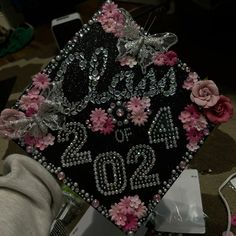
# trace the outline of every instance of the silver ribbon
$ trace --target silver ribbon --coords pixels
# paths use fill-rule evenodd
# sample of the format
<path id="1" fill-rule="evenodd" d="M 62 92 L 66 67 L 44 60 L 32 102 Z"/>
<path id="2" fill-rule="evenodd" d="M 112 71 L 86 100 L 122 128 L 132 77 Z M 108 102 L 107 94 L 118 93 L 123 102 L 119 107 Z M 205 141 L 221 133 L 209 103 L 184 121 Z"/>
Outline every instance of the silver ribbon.
<path id="1" fill-rule="evenodd" d="M 138 63 L 141 67 L 143 73 L 146 73 L 146 68 L 153 63 L 153 57 L 154 53 L 161 53 L 165 52 L 172 46 L 177 43 L 178 40 L 176 35 L 170 32 L 154 34 L 155 35 L 149 35 L 138 30 L 135 26 L 134 22 L 131 17 L 126 11 L 122 11 L 126 18 L 126 24 L 124 28 L 124 36 L 119 38 L 117 44 L 117 46 L 119 53 L 117 57 L 117 61 L 124 57 L 129 56 L 133 57 Z"/>

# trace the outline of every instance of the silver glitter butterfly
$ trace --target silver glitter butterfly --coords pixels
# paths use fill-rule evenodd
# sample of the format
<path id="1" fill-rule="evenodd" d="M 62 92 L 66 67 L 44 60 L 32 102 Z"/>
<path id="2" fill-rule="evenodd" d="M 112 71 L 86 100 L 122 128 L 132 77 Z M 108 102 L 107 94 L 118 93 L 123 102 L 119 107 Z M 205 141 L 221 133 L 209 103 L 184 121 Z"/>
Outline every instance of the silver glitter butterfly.
<path id="1" fill-rule="evenodd" d="M 177 37 L 175 34 L 167 32 L 165 33 L 160 33 L 152 35 L 148 35 L 147 33 L 140 31 L 136 24 L 134 22 L 129 14 L 125 11 L 121 12 L 125 15 L 126 21 L 124 31 L 124 35 L 118 39 L 117 46 L 119 53 L 117 60 L 121 59 L 128 56 L 133 57 L 137 61 L 141 68 L 143 73 L 146 73 L 146 68 L 153 63 L 153 55 L 156 53 L 161 53 L 165 52 L 172 46 L 177 43 Z"/>
<path id="2" fill-rule="evenodd" d="M 19 133 L 22 138 L 26 133 L 28 133 L 35 137 L 40 137 L 48 133 L 48 127 L 52 130 L 57 130 L 61 129 L 63 121 L 63 118 L 58 114 L 61 110 L 62 109 L 60 105 L 60 104 L 51 101 L 46 99 L 47 100 L 44 100 L 39 109 L 38 113 L 34 115 L 31 117 L 26 117 L 16 121 L 12 121 L 10 125 Z"/>

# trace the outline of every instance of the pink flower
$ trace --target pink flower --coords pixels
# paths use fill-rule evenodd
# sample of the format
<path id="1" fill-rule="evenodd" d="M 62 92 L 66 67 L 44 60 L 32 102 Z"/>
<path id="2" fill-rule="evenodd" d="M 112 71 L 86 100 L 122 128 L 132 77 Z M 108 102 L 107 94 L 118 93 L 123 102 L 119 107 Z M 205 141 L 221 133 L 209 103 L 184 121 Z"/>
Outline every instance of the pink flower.
<path id="1" fill-rule="evenodd" d="M 193 123 L 193 127 L 197 129 L 199 131 L 201 131 L 207 128 L 208 121 L 207 123 L 207 121 L 203 115 L 199 115 L 201 116 L 199 118 L 194 120 Z"/>
<path id="2" fill-rule="evenodd" d="M 15 139 L 20 137 L 21 135 L 17 127 L 17 122 L 25 118 L 25 114 L 24 113 L 14 109 L 7 109 L 9 108 L 2 110 L 0 117 L 0 137 L 4 138 Z"/>
<path id="3" fill-rule="evenodd" d="M 90 116 L 90 120 L 92 123 L 92 131 L 97 132 L 95 131 L 100 131 L 103 135 L 110 134 L 114 129 L 114 125 L 112 121 L 112 120 L 105 111 L 100 108 L 95 108 L 95 110 L 91 112 Z"/>
<path id="4" fill-rule="evenodd" d="M 186 133 L 187 139 L 187 141 L 188 139 L 190 143 L 197 143 L 204 137 L 204 133 L 201 131 L 196 130 L 198 129 L 193 128 L 191 129 Z"/>
<path id="5" fill-rule="evenodd" d="M 177 54 L 173 51 L 169 51 L 165 53 L 165 55 L 167 59 L 165 63 L 166 65 L 170 66 L 174 66 L 178 61 Z"/>
<path id="6" fill-rule="evenodd" d="M 44 143 L 43 138 L 37 138 L 36 141 L 35 147 L 42 151 L 46 148 L 47 148 L 47 145 Z"/>
<path id="7" fill-rule="evenodd" d="M 112 220 L 115 220 L 118 216 L 119 213 L 120 215 L 120 210 L 118 205 L 116 202 L 113 206 L 112 204 L 110 211 L 109 209 L 109 215 L 110 215 Z"/>
<path id="8" fill-rule="evenodd" d="M 127 219 L 126 218 L 126 222 L 124 226 L 125 227 L 122 227 L 124 231 L 132 231 L 130 230 L 135 231 L 137 229 L 138 223 L 138 218 L 135 216 L 131 214 L 126 215 Z"/>
<path id="9" fill-rule="evenodd" d="M 27 110 L 30 106 L 32 103 L 30 96 L 26 95 L 23 95 L 20 100 L 20 108 L 23 110 Z"/>
<path id="10" fill-rule="evenodd" d="M 200 141 L 204 138 L 203 137 L 209 134 L 209 131 L 207 127 L 208 123 L 205 117 L 201 114 L 197 108 L 197 106 L 193 104 L 189 105 L 187 105 L 184 110 L 185 111 L 182 111 L 178 118 L 180 119 L 183 124 L 183 129 L 187 130 L 186 131 L 186 135 L 187 139 L 190 142 L 186 145 L 187 149 L 191 151 L 195 151 L 199 148 L 198 143 Z"/>
<path id="11" fill-rule="evenodd" d="M 27 133 L 28 134 L 25 134 L 24 138 L 24 142 L 26 145 L 33 146 L 36 144 L 36 141 L 35 137 L 34 137 L 31 135 Z"/>
<path id="12" fill-rule="evenodd" d="M 105 134 L 109 134 L 113 132 L 114 130 L 114 125 L 111 118 L 109 117 L 108 117 L 101 130 L 101 133 L 107 135 Z"/>
<path id="13" fill-rule="evenodd" d="M 115 223 L 119 226 L 125 226 L 126 224 L 127 219 L 126 215 L 121 214 L 115 219 Z"/>
<path id="14" fill-rule="evenodd" d="M 137 61 L 135 60 L 136 59 L 130 56 L 125 56 L 121 58 L 120 57 L 119 61 L 122 67 L 123 66 L 130 66 L 128 67 L 133 68 L 136 64 L 137 66 Z"/>
<path id="15" fill-rule="evenodd" d="M 121 37 L 123 36 L 124 22 L 124 16 L 119 12 L 117 12 L 113 14 L 112 17 L 107 17 L 106 15 L 102 15 L 98 16 L 98 20 L 101 24 L 103 28 L 104 31 L 108 33 L 112 33 L 117 37 Z"/>
<path id="16" fill-rule="evenodd" d="M 32 87 L 28 92 L 27 94 L 30 95 L 39 95 L 40 91 L 38 88 L 34 87 Z"/>
<path id="17" fill-rule="evenodd" d="M 132 112 L 137 112 L 141 110 L 144 110 L 143 104 L 144 106 L 144 101 L 143 101 L 138 97 L 134 96 L 136 97 L 132 97 L 130 100 L 130 101 L 127 102 L 127 108 Z"/>
<path id="18" fill-rule="evenodd" d="M 197 82 L 199 77 L 197 73 L 195 72 L 189 72 L 188 77 L 189 78 L 196 82 Z"/>
<path id="19" fill-rule="evenodd" d="M 123 230 L 127 231 L 132 230 L 136 230 L 137 228 L 138 220 L 146 214 L 147 209 L 141 201 L 138 195 L 134 195 L 136 196 L 130 196 L 122 198 L 119 203 L 111 206 L 111 208 L 109 211 L 109 216 L 110 214 L 112 220 L 118 225 L 122 226 Z"/>
<path id="20" fill-rule="evenodd" d="M 147 212 L 147 208 L 145 207 L 143 201 L 138 207 L 134 213 L 134 215 L 138 217 L 139 219 L 144 216 L 145 216 Z"/>
<path id="21" fill-rule="evenodd" d="M 122 26 L 124 27 L 125 19 L 123 14 L 118 11 L 114 13 L 112 17 L 112 18 L 116 23 L 117 25 Z"/>
<path id="22" fill-rule="evenodd" d="M 131 206 L 131 197 L 127 197 L 125 196 L 118 204 L 119 208 L 121 213 L 126 215 L 127 214 L 132 214 L 133 212 L 133 208 Z"/>
<path id="23" fill-rule="evenodd" d="M 27 117 L 31 117 L 38 112 L 39 107 L 38 106 L 36 103 L 31 103 L 33 104 L 30 104 L 25 113 Z"/>
<path id="24" fill-rule="evenodd" d="M 198 119 L 200 115 L 200 113 L 196 105 L 192 104 L 189 105 L 188 104 L 185 108 L 185 111 L 189 112 L 192 118 L 194 119 Z"/>
<path id="25" fill-rule="evenodd" d="M 234 110 L 233 111 L 233 106 L 231 101 L 228 97 L 221 95 L 218 101 L 215 106 L 205 109 L 204 113 L 208 119 L 210 121 L 215 124 L 219 124 L 225 122 L 226 122 L 231 118 L 232 118 Z"/>
<path id="26" fill-rule="evenodd" d="M 153 56 L 153 62 L 155 65 L 162 66 L 164 65 L 171 66 L 175 65 L 178 61 L 177 54 L 173 51 L 169 51 L 165 53 L 155 53 Z"/>
<path id="27" fill-rule="evenodd" d="M 116 202 L 113 206 L 112 204 L 110 211 L 109 209 L 109 215 L 110 215 L 112 220 L 115 221 L 116 224 L 119 225 L 124 226 L 125 224 L 126 219 L 127 219 L 125 215 L 120 212 L 120 208 L 118 204 Z"/>
<path id="28" fill-rule="evenodd" d="M 93 132 L 99 131 L 103 134 L 106 135 L 112 133 L 114 130 L 114 125 L 111 117 L 108 117 L 108 115 L 105 111 L 100 108 L 95 108 L 95 110 L 91 112 L 90 116 L 90 120 L 92 124 L 90 125 Z"/>
<path id="29" fill-rule="evenodd" d="M 100 131 L 102 131 L 105 123 L 93 123 L 91 129 L 93 132 Z"/>
<path id="30" fill-rule="evenodd" d="M 133 209 L 133 214 L 140 219 L 142 217 L 146 214 L 147 208 L 145 207 L 143 201 L 142 203 L 138 195 L 133 196 L 135 197 L 130 197 L 131 203 L 130 201 L 130 205 Z"/>
<path id="31" fill-rule="evenodd" d="M 102 26 L 106 23 L 109 18 L 109 17 L 106 16 L 102 14 L 100 14 L 97 18 L 98 22 L 100 22 Z"/>
<path id="32" fill-rule="evenodd" d="M 183 127 L 186 131 L 190 131 L 189 130 L 194 128 L 194 122 L 193 121 L 195 120 L 191 120 L 191 121 L 184 123 Z"/>
<path id="33" fill-rule="evenodd" d="M 48 147 L 49 145 L 53 145 L 54 143 L 55 138 L 52 134 L 48 133 L 47 135 L 42 137 L 36 138 L 36 140 L 35 147 L 36 147 L 42 151 Z"/>
<path id="34" fill-rule="evenodd" d="M 197 151 L 199 148 L 199 147 L 198 143 L 188 143 L 186 146 L 188 150 L 189 150 L 193 152 Z"/>
<path id="35" fill-rule="evenodd" d="M 115 32 L 116 22 L 111 18 L 110 18 L 105 21 L 104 22 L 102 25 L 103 28 L 105 32 L 110 33 L 111 33 Z"/>
<path id="36" fill-rule="evenodd" d="M 179 121 L 180 119 L 182 123 L 187 123 L 192 121 L 192 118 L 191 113 L 185 110 L 183 111 L 182 111 L 178 118 L 179 118 Z"/>
<path id="37" fill-rule="evenodd" d="M 102 128 L 105 123 L 108 117 L 106 112 L 100 108 L 95 108 L 95 110 L 91 112 L 90 116 L 90 120 L 94 126 L 101 126 L 102 126 Z"/>
<path id="38" fill-rule="evenodd" d="M 195 83 L 192 89 L 192 92 L 190 96 L 191 100 L 196 103 L 196 104 L 205 108 L 209 108 L 215 105 L 218 101 L 220 97 L 219 96 L 219 91 L 215 83 L 211 80 L 202 80 L 204 81 L 199 81 Z"/>
<path id="39" fill-rule="evenodd" d="M 195 72 L 190 72 L 187 78 L 184 82 L 183 86 L 182 87 L 188 90 L 191 90 L 194 85 L 198 80 L 198 74 Z"/>
<path id="40" fill-rule="evenodd" d="M 105 32 L 109 33 L 113 33 L 115 37 L 123 37 L 124 35 L 125 20 L 125 16 L 122 13 L 118 8 L 116 4 L 112 2 L 113 3 L 105 3 L 102 8 L 102 12 L 97 18 L 97 19 L 101 24 Z"/>
<path id="41" fill-rule="evenodd" d="M 184 123 L 183 128 L 188 131 L 196 126 L 195 125 L 195 124 L 198 119 L 199 119 L 200 115 L 200 113 L 197 108 L 194 104 L 191 104 L 186 106 L 184 111 L 180 113 L 179 119 Z"/>
<path id="42" fill-rule="evenodd" d="M 32 107 L 32 104 L 36 104 L 36 105 L 40 106 L 45 98 L 43 96 L 39 95 L 36 95 L 31 94 L 27 95 L 23 95 L 20 100 L 19 103 L 20 101 L 20 107 L 22 110 L 26 110 L 31 107 Z"/>
<path id="43" fill-rule="evenodd" d="M 105 3 L 102 7 L 102 13 L 107 17 L 113 17 L 115 13 L 116 14 L 118 12 L 118 8 L 117 4 L 116 4 L 113 2 L 109 3 Z"/>
<path id="44" fill-rule="evenodd" d="M 204 138 L 203 137 L 209 134 L 209 131 L 207 127 L 208 123 L 206 119 L 197 109 L 195 105 L 191 104 L 186 106 L 184 111 L 179 115 L 179 119 L 183 122 L 183 127 L 186 131 L 186 136 L 188 141 L 189 141 L 187 145 L 186 144 L 187 149 L 194 152 L 199 148 L 198 143 L 200 141 Z"/>
<path id="45" fill-rule="evenodd" d="M 140 205 L 142 203 L 138 195 L 134 195 L 136 196 L 130 197 L 130 205 L 132 208 L 137 209 Z"/>
<path id="46" fill-rule="evenodd" d="M 44 143 L 48 145 L 54 145 L 54 143 L 55 137 L 50 133 L 49 133 L 45 136 L 44 137 Z"/>
<path id="47" fill-rule="evenodd" d="M 120 212 L 121 213 L 127 215 L 127 214 L 131 215 L 131 214 L 139 218 L 140 218 L 146 214 L 147 209 L 141 201 L 138 195 L 136 195 L 132 197 L 131 196 L 125 197 L 122 199 L 121 200 L 118 204 Z"/>
<path id="48" fill-rule="evenodd" d="M 41 73 L 39 73 L 33 76 L 33 84 L 36 88 L 44 90 L 45 89 L 49 86 L 50 82 L 50 80 L 47 74 Z"/>
<path id="49" fill-rule="evenodd" d="M 153 61 L 154 65 L 162 66 L 165 65 L 168 59 L 166 55 L 163 53 L 155 53 L 153 56 Z"/>
<path id="50" fill-rule="evenodd" d="M 184 110 L 185 111 L 182 111 L 178 118 L 184 124 L 183 127 L 185 130 L 191 130 L 189 129 L 194 128 L 194 122 L 199 119 L 200 115 L 200 113 L 197 108 L 194 104 L 190 104 L 192 105 L 187 105 Z"/>
<path id="51" fill-rule="evenodd" d="M 197 118 L 195 118 L 190 116 L 187 118 L 186 119 L 184 123 L 184 119 L 183 117 L 179 117 L 183 123 L 184 124 L 183 127 L 186 131 L 190 131 L 189 130 L 194 128 L 195 129 L 199 131 L 201 131 L 205 129 L 206 129 L 208 123 L 204 116 L 202 115 L 201 115 Z"/>
<path id="52" fill-rule="evenodd" d="M 144 125 L 145 122 L 147 122 L 147 117 L 148 119 L 147 112 L 143 111 L 145 110 L 141 110 L 137 112 L 132 112 L 131 118 L 133 123 L 135 124 L 133 125 L 137 125 L 139 126 Z"/>

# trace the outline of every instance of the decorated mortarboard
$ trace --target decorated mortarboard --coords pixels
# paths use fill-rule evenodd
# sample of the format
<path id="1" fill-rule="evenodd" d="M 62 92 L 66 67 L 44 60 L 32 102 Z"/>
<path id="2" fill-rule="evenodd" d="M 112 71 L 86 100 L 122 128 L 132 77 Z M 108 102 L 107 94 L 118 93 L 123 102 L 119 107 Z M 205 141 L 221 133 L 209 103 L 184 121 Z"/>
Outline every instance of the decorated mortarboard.
<path id="1" fill-rule="evenodd" d="M 230 99 L 220 94 L 216 84 L 211 80 L 201 80 L 197 74 L 178 58 L 176 53 L 168 49 L 178 41 L 174 33 L 149 34 L 135 22 L 126 10 L 118 8 L 113 2 L 106 2 L 98 13 L 69 41 L 64 49 L 40 72 L 33 77 L 32 82 L 26 89 L 13 108 L 2 110 L 0 121 L 0 136 L 15 139 L 32 157 L 40 163 L 60 181 L 68 186 L 129 236 L 135 233 L 188 164 L 215 126 L 232 118 L 233 109 Z"/>

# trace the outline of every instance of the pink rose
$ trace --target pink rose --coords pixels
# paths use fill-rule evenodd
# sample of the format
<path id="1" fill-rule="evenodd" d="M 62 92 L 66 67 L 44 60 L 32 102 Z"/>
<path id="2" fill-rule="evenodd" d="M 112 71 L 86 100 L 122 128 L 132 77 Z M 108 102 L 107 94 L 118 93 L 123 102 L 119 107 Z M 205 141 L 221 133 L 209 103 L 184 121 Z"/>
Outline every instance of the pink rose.
<path id="1" fill-rule="evenodd" d="M 228 97 L 221 95 L 216 105 L 208 109 L 204 109 L 206 110 L 204 112 L 209 121 L 210 121 L 215 124 L 219 124 L 225 122 L 227 122 L 233 115 L 233 106 L 231 101 Z"/>
<path id="2" fill-rule="evenodd" d="M 24 113 L 14 109 L 5 109 L 1 112 L 0 121 L 0 137 L 4 138 L 15 139 L 20 137 L 20 133 L 18 131 L 15 126 L 15 122 L 24 118 L 25 118 L 25 114 Z"/>
<path id="3" fill-rule="evenodd" d="M 191 100 L 196 103 L 196 104 L 205 108 L 209 108 L 213 106 L 218 102 L 219 98 L 219 91 L 215 83 L 211 80 L 202 80 L 204 81 L 199 81 L 194 84 L 192 90 L 192 92 L 190 96 Z"/>

